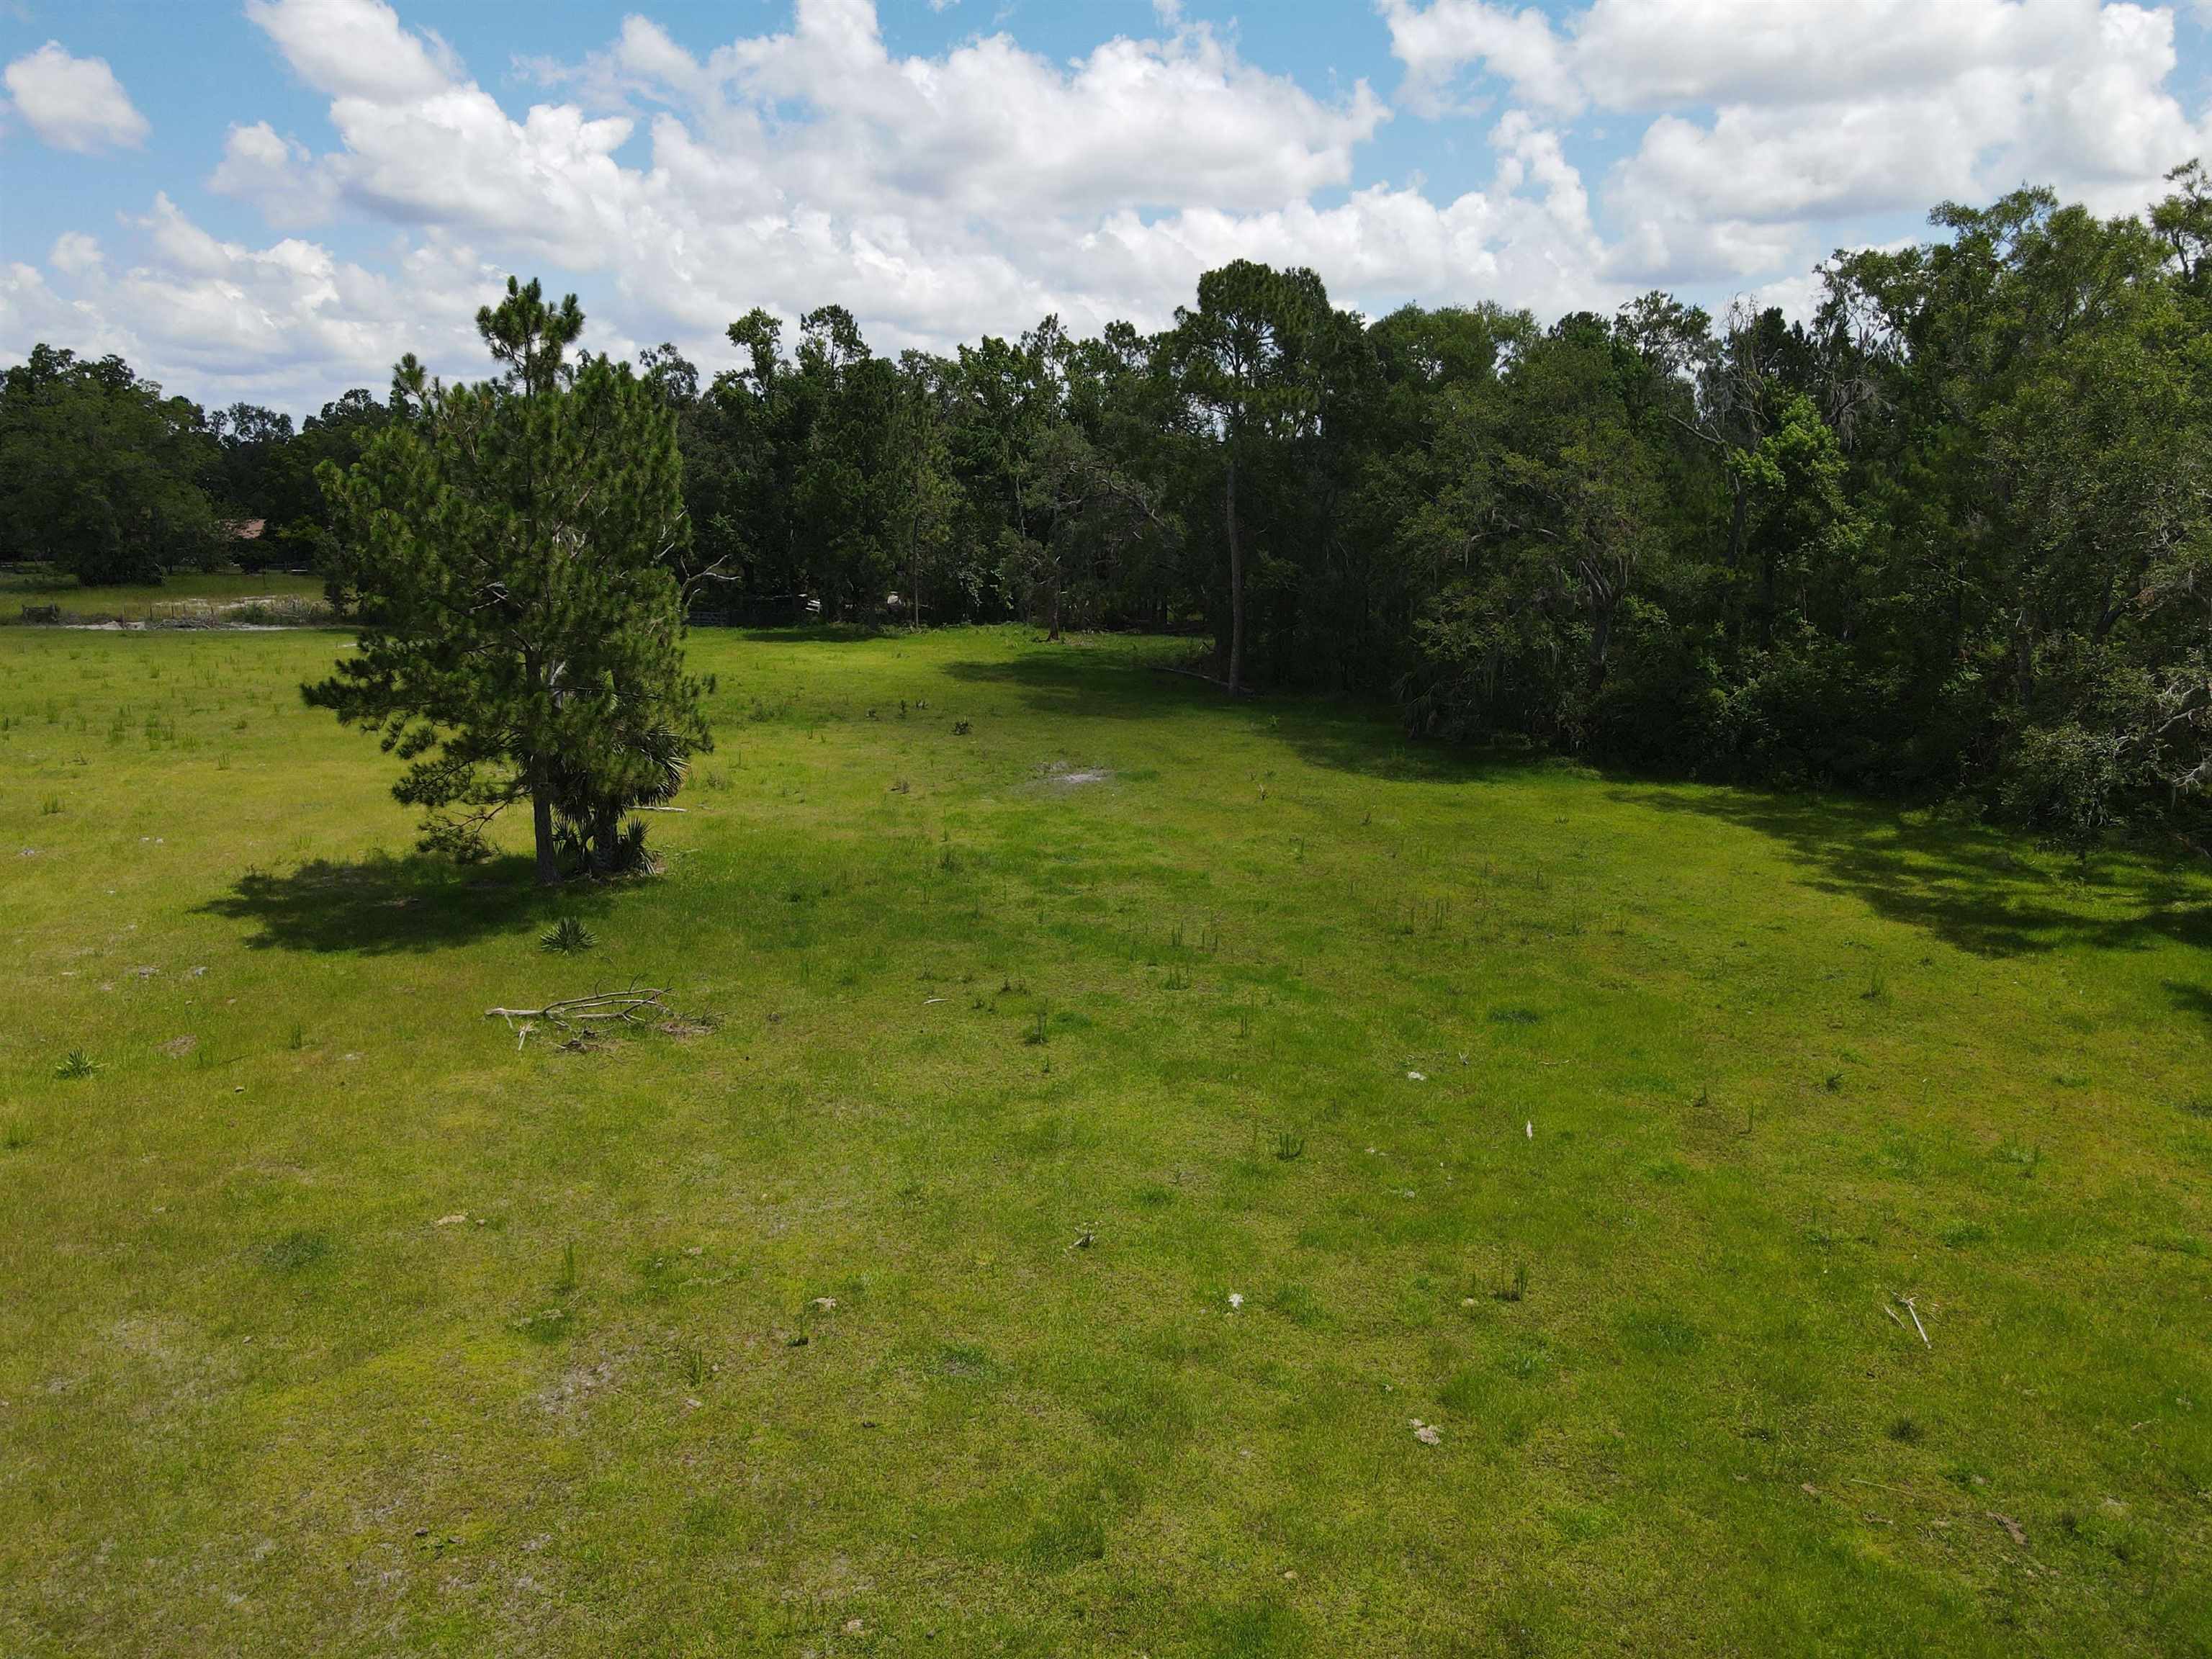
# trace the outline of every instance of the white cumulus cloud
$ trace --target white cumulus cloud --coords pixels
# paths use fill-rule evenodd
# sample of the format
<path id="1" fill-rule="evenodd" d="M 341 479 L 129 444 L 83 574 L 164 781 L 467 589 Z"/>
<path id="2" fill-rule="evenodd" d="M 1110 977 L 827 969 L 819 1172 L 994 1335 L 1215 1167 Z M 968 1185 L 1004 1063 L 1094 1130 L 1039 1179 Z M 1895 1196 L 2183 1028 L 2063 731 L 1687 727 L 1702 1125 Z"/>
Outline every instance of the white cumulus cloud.
<path id="1" fill-rule="evenodd" d="M 1530 303 L 1588 289 L 1597 263 L 1586 197 L 1556 137 L 1520 116 L 1500 125 L 1502 163 L 1491 186 L 1439 204 L 1413 187 L 1354 187 L 1357 154 L 1389 115 L 1364 82 L 1330 99 L 1249 64 L 1223 36 L 1166 7 L 1156 39 L 1113 38 L 1072 63 L 1047 58 L 996 33 L 930 56 L 900 56 L 885 46 L 872 0 L 796 0 L 788 27 L 693 54 L 647 16 L 631 15 L 607 46 L 576 64 L 527 64 L 548 96 L 514 112 L 382 0 L 252 0 L 248 11 L 299 78 L 325 94 L 339 147 L 317 156 L 262 123 L 234 127 L 211 185 L 260 204 L 278 228 L 349 209 L 513 263 L 604 277 L 622 298 L 622 327 L 647 339 L 666 331 L 716 357 L 722 325 L 757 303 L 789 315 L 833 300 L 856 311 L 881 345 L 935 344 L 1024 327 L 1054 310 L 1079 329 L 1121 317 L 1161 325 L 1206 266 L 1240 252 L 1315 265 L 1350 299 L 1463 296 L 1471 283 Z"/>
<path id="2" fill-rule="evenodd" d="M 74 57 L 57 41 L 50 40 L 42 46 L 10 62 L 1 76 L 15 108 L 40 139 L 58 149 L 82 153 L 141 144 L 151 129 L 104 58 Z"/>
<path id="3" fill-rule="evenodd" d="M 71 276 L 82 276 L 100 270 L 103 258 L 102 251 L 96 239 L 82 233 L 66 232 L 57 239 L 48 256 L 48 263 L 57 270 Z"/>
<path id="4" fill-rule="evenodd" d="M 1860 0 L 1846 5 L 1789 0 L 1597 0 L 1559 19 L 1486 0 L 1381 0 L 1410 100 L 1441 112 L 1492 84 L 1535 106 L 1566 115 L 1586 110 L 1651 117 L 1634 152 L 1606 182 L 1603 195 L 1623 228 L 1608 267 L 1626 278 L 1690 283 L 1761 272 L 1822 218 L 1917 211 L 1946 198 L 1982 199 L 2024 181 L 2046 182 L 2107 212 L 2136 209 L 2157 198 L 2165 172 L 2206 149 L 2212 125 L 2168 86 L 2178 64 L 2173 12 L 2112 0 Z"/>
<path id="5" fill-rule="evenodd" d="M 248 198 L 256 203 L 272 224 L 289 228 L 313 224 L 328 216 L 336 204 L 337 188 L 327 168 L 319 166 L 302 143 L 279 135 L 266 121 L 234 125 L 227 135 L 222 160 L 208 179 L 209 187 L 219 193 Z"/>

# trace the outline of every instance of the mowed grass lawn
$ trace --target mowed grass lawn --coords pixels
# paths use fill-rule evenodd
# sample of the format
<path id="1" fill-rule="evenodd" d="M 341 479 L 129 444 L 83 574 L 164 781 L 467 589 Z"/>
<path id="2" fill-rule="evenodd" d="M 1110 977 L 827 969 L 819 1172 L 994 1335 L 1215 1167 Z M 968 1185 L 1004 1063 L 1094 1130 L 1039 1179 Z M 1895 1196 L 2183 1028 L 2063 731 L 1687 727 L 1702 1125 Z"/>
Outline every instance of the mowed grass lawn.
<path id="1" fill-rule="evenodd" d="M 2084 1654 L 2212 1652 L 2212 884 L 2201 867 L 2109 857 L 2086 872 L 1997 834 L 1875 806 L 1684 786 L 1407 746 L 1383 714 L 1288 697 L 1228 705 L 1200 682 L 1150 672 L 1173 644 L 976 629 L 875 639 L 703 633 L 720 745 L 653 834 L 668 870 L 655 882 L 539 896 L 517 859 L 472 872 L 415 860 L 389 758 L 298 700 L 345 634 L 0 634 L 0 1651 L 15 1654 Z M 572 1054 L 483 1013 L 630 981 L 665 987 L 687 1024 Z M 586 954 L 547 954 L 539 933 L 573 915 L 598 936 Z"/>

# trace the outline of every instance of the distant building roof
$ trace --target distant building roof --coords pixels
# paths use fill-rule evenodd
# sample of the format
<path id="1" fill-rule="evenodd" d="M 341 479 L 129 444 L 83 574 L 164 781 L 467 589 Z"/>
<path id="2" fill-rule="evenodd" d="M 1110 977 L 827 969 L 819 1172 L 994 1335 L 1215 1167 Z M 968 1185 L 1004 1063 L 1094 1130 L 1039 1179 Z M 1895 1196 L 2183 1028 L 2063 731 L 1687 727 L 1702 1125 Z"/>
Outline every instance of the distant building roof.
<path id="1" fill-rule="evenodd" d="M 241 540 L 258 539 L 263 535 L 265 522 L 264 519 L 255 519 L 230 521 L 227 527 L 232 539 Z"/>

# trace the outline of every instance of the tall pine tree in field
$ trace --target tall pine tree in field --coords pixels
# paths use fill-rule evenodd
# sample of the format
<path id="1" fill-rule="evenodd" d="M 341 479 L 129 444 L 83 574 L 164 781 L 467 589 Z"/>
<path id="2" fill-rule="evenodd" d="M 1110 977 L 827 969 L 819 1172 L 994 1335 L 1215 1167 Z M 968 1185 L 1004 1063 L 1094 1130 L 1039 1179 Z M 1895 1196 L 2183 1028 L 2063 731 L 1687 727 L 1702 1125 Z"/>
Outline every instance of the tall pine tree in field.
<path id="1" fill-rule="evenodd" d="M 478 854 L 485 825 L 512 803 L 530 802 L 538 880 L 555 884 L 567 866 L 604 875 L 641 866 L 643 828 L 625 815 L 675 793 L 691 754 L 712 747 L 701 704 L 709 685 L 684 671 L 682 600 L 671 562 L 687 539 L 675 418 L 652 386 L 605 358 L 565 359 L 584 322 L 574 296 L 549 307 L 538 283 L 510 283 L 503 302 L 478 313 L 477 328 L 507 372 L 498 381 L 446 386 L 428 380 L 410 356 L 394 379 L 395 419 L 347 472 L 325 464 L 318 474 L 336 509 L 338 543 L 330 582 L 360 616 L 359 649 L 304 692 L 309 702 L 380 734 L 385 749 L 410 763 L 394 794 L 427 811 L 424 848 Z"/>
<path id="2" fill-rule="evenodd" d="M 1229 579 L 1230 623 L 1227 641 L 1227 685 L 1231 696 L 1243 690 L 1249 528 L 1239 505 L 1240 475 L 1248 479 L 1290 440 L 1313 435 L 1320 428 L 1329 301 L 1320 276 L 1304 268 L 1281 270 L 1241 258 L 1200 276 L 1196 308 L 1179 307 L 1169 351 L 1185 397 L 1218 430 L 1222 478 L 1222 507 Z"/>

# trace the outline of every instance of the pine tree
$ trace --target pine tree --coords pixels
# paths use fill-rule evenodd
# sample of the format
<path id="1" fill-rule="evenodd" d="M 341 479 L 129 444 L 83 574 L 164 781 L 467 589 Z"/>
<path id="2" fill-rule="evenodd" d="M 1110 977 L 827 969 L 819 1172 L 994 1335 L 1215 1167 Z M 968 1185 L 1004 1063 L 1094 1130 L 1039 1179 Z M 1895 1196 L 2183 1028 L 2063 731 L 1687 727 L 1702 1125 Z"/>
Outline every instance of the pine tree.
<path id="1" fill-rule="evenodd" d="M 1317 429 L 1322 336 L 1331 311 L 1320 276 L 1304 268 L 1280 270 L 1243 258 L 1200 277 L 1196 308 L 1179 307 L 1170 349 L 1185 397 L 1218 428 L 1222 461 L 1223 520 L 1228 562 L 1230 609 L 1226 683 L 1232 696 L 1243 690 L 1246 650 L 1248 536 L 1239 512 L 1239 477 L 1257 469 L 1270 446 Z"/>
<path id="2" fill-rule="evenodd" d="M 566 362 L 584 321 L 574 295 L 549 308 L 538 284 L 510 283 L 504 301 L 478 313 L 477 328 L 506 373 L 495 382 L 441 386 L 409 357 L 395 374 L 394 418 L 348 472 L 325 464 L 319 475 L 335 507 L 338 535 L 331 585 L 360 615 L 358 647 L 328 678 L 303 689 L 308 702 L 380 733 L 385 749 L 410 763 L 394 795 L 427 811 L 424 848 L 480 854 L 484 826 L 513 802 L 530 801 L 538 880 L 558 882 L 563 863 L 607 874 L 642 862 L 642 828 L 623 815 L 675 793 L 690 755 L 712 746 L 701 704 L 709 685 L 684 672 L 682 599 L 669 562 L 686 538 L 675 418 L 653 386 L 603 357 Z"/>

